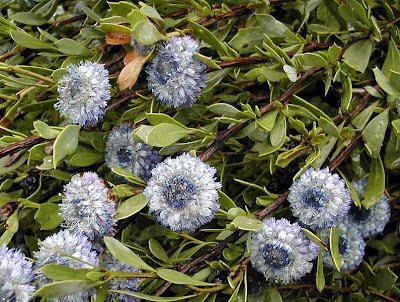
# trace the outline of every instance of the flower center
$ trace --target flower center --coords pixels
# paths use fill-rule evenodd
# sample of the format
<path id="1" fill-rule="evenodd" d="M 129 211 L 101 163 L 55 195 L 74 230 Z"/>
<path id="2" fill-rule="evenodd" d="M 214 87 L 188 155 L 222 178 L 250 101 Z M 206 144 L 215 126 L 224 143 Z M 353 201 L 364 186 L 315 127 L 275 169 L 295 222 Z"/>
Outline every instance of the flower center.
<path id="1" fill-rule="evenodd" d="M 192 197 L 196 192 L 196 187 L 194 183 L 188 178 L 183 176 L 176 176 L 169 180 L 169 182 L 162 188 L 162 193 L 167 203 L 173 208 L 179 209 L 187 204 L 192 198 Z"/>
<path id="2" fill-rule="evenodd" d="M 369 217 L 370 217 L 372 213 L 370 209 L 366 209 L 365 207 L 361 207 L 361 209 L 360 209 L 355 205 L 353 203 L 350 209 L 350 213 L 349 213 L 354 220 L 361 223 L 367 221 Z"/>
<path id="3" fill-rule="evenodd" d="M 263 251 L 263 257 L 268 265 L 275 269 L 280 269 L 289 266 L 292 262 L 293 260 L 291 256 L 289 251 L 282 247 L 275 244 L 270 244 L 268 243 L 264 246 Z"/>
<path id="4" fill-rule="evenodd" d="M 118 159 L 119 159 L 121 163 L 125 163 L 130 162 L 130 158 L 131 152 L 124 146 L 120 146 L 117 152 Z"/>
<path id="5" fill-rule="evenodd" d="M 163 57 L 162 64 L 160 64 L 155 67 L 156 75 L 158 80 L 161 84 L 165 84 L 172 78 L 173 78 L 178 68 L 178 64 L 173 56 L 171 55 L 164 54 Z"/>
<path id="6" fill-rule="evenodd" d="M 311 189 L 307 189 L 305 193 L 302 202 L 316 209 L 321 209 L 324 205 L 329 199 L 326 193 L 323 189 L 317 188 L 309 188 Z"/>

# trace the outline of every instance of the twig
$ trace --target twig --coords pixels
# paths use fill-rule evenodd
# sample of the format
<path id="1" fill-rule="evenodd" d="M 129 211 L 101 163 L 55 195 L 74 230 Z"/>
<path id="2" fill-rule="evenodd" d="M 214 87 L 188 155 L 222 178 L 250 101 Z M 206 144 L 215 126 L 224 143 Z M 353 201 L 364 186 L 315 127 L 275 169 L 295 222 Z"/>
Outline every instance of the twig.
<path id="1" fill-rule="evenodd" d="M 0 148 L 0 157 L 3 157 L 7 155 L 12 154 L 21 150 L 27 148 L 31 147 L 37 143 L 43 140 L 44 139 L 38 136 L 31 136 L 24 140 L 10 145 L 5 147 Z"/>
<path id="2" fill-rule="evenodd" d="M 378 296 L 392 302 L 399 302 L 399 300 L 392 298 L 386 295 L 380 293 L 373 290 L 367 290 L 368 293 Z"/>
<path id="3" fill-rule="evenodd" d="M 106 109 L 106 112 L 108 112 L 116 108 L 117 107 L 126 100 L 134 98 L 140 95 L 145 95 L 149 94 L 149 92 L 147 88 L 142 89 L 133 91 L 127 91 L 123 92 L 119 98 L 114 102 L 109 105 Z"/>
<path id="4" fill-rule="evenodd" d="M 58 22 L 53 25 L 53 28 L 57 28 L 77 21 L 82 20 L 86 18 L 86 14 L 80 14 L 82 15 L 75 16 L 65 20 Z"/>
<path id="5" fill-rule="evenodd" d="M 0 56 L 0 62 L 3 62 L 8 59 L 8 58 L 20 53 L 26 49 L 27 48 L 22 47 L 18 47 L 20 48 L 17 48 Z"/>

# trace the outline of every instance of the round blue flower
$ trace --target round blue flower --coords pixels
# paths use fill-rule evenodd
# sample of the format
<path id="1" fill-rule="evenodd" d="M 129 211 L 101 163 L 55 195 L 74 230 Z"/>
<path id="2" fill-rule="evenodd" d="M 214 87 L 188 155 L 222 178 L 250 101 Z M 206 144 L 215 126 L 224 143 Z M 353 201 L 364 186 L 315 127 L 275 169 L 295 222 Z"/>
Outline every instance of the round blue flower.
<path id="1" fill-rule="evenodd" d="M 107 102 L 111 97 L 110 88 L 111 86 L 108 77 L 108 71 L 103 64 L 87 61 L 83 61 L 77 64 L 69 64 L 67 67 L 67 74 L 59 82 L 58 90 L 59 94 L 59 101 L 53 106 L 59 111 L 70 119 L 72 123 L 81 125 L 85 127 L 91 126 L 95 126 L 105 113 Z"/>
<path id="2" fill-rule="evenodd" d="M 164 162 L 158 164 L 152 171 L 152 176 L 147 185 L 144 191 L 144 196 L 150 200 L 148 204 L 151 213 L 153 213 L 161 224 L 175 231 L 187 230 L 192 231 L 212 220 L 220 205 L 217 201 L 219 197 L 217 189 L 221 188 L 221 184 L 215 181 L 214 174 L 216 173 L 216 169 L 203 162 L 198 158 L 191 157 L 189 154 L 184 154 L 173 159 L 168 157 Z"/>
<path id="3" fill-rule="evenodd" d="M 156 151 L 149 151 L 151 146 L 143 143 L 139 143 L 132 139 L 131 134 L 135 128 L 128 124 L 123 124 L 118 128 L 114 128 L 108 138 L 107 142 L 105 160 L 109 168 L 121 168 L 130 172 L 147 181 L 151 176 L 151 170 L 155 167 L 159 160 L 159 153 Z"/>
<path id="4" fill-rule="evenodd" d="M 145 45 L 138 42 L 132 34 L 131 36 L 131 45 L 134 49 L 135 51 L 141 55 L 145 56 L 149 55 L 154 47 L 154 45 Z"/>
<path id="5" fill-rule="evenodd" d="M 113 278 L 109 283 L 109 290 L 116 290 L 136 292 L 141 279 L 136 278 L 121 279 Z M 104 258 L 104 267 L 112 271 L 119 272 L 128 272 L 135 273 L 139 272 L 139 269 L 130 266 L 123 263 L 116 259 L 109 253 L 107 253 Z M 110 292 L 107 298 L 107 302 L 119 301 L 124 302 L 135 302 L 140 300 L 134 297 L 113 292 Z"/>
<path id="6" fill-rule="evenodd" d="M 201 94 L 201 90 L 205 85 L 205 73 L 206 65 L 195 58 L 194 52 L 199 51 L 199 46 L 197 42 L 189 36 L 183 37 L 172 37 L 169 43 L 165 43 L 160 46 L 156 57 L 151 62 L 146 70 L 147 73 L 148 87 L 152 92 L 156 99 L 170 107 L 189 107 L 193 105 Z"/>
<path id="7" fill-rule="evenodd" d="M 61 216 L 65 221 L 64 225 L 73 232 L 85 234 L 94 243 L 94 247 L 100 251 L 102 251 L 101 245 L 103 237 L 112 235 L 115 231 L 114 226 L 116 222 L 116 207 L 115 203 L 112 199 L 111 192 L 106 188 L 102 179 L 94 172 L 85 172 L 82 176 L 78 175 L 74 175 L 71 180 L 64 188 L 64 196 L 60 205 Z"/>
<path id="8" fill-rule="evenodd" d="M 389 220 L 390 216 L 390 209 L 387 196 L 383 195 L 380 199 L 375 205 L 368 209 L 363 207 L 359 208 L 353 203 L 348 214 L 344 219 L 344 223 L 349 224 L 356 228 L 361 234 L 363 238 L 369 237 L 378 233 L 382 231 Z M 367 184 L 367 180 L 363 179 L 358 181 L 353 181 L 352 184 L 360 198 L 362 198 L 366 188 Z"/>
<path id="9" fill-rule="evenodd" d="M 293 215 L 298 218 L 301 223 L 313 229 L 326 228 L 333 226 L 346 215 L 350 207 L 351 201 L 351 196 L 344 181 L 336 174 L 330 174 L 329 168 L 318 170 L 311 168 L 303 173 L 299 179 L 295 180 L 290 188 L 290 192 L 288 196 L 288 200 L 290 204 Z"/>
<path id="10" fill-rule="evenodd" d="M 96 252 L 92 250 L 92 244 L 87 237 L 80 233 L 73 233 L 68 230 L 63 230 L 46 238 L 43 242 L 45 245 L 64 252 L 73 256 L 78 259 L 99 266 L 99 259 Z M 51 282 L 53 282 L 38 270 L 45 265 L 52 264 L 63 265 L 73 269 L 84 268 L 92 268 L 91 266 L 62 254 L 52 249 L 41 246 L 38 252 L 34 252 L 35 266 L 34 264 L 35 273 L 37 277 L 38 286 L 41 287 Z M 90 296 L 96 293 L 95 288 L 78 292 L 68 296 L 58 298 L 48 299 L 46 301 L 59 302 L 86 302 L 90 301 Z"/>
<path id="11" fill-rule="evenodd" d="M 339 251 L 341 258 L 341 271 L 349 270 L 358 266 L 362 261 L 365 251 L 365 243 L 361 235 L 355 227 L 341 223 L 339 225 L 340 234 L 339 237 Z M 335 269 L 332 260 L 330 252 L 324 252 L 324 263 L 332 269 Z M 329 239 L 330 229 L 325 229 L 321 231 L 321 239 L 326 242 L 329 249 Z"/>
<path id="12" fill-rule="evenodd" d="M 5 301 L 26 302 L 30 301 L 33 296 L 35 289 L 32 285 L 34 279 L 34 275 L 32 271 L 32 262 L 25 260 L 25 255 L 19 250 L 13 248 L 9 250 L 4 243 L 0 248 L 0 301 Z"/>
<path id="13" fill-rule="evenodd" d="M 265 275 L 267 280 L 271 280 L 277 282 L 288 283 L 292 281 L 297 280 L 310 272 L 313 266 L 311 261 L 317 257 L 318 253 L 319 247 L 305 236 L 300 227 L 297 223 L 292 224 L 286 219 L 280 219 L 270 218 L 263 221 L 263 228 L 256 232 L 252 232 L 251 243 L 251 250 L 250 259 L 254 268 Z"/>

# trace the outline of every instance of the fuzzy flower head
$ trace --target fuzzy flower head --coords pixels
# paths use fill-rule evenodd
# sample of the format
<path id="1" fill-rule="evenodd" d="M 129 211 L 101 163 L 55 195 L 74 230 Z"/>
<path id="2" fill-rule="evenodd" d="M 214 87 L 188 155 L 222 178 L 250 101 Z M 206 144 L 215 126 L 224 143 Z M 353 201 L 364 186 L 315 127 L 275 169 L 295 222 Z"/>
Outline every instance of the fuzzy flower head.
<path id="1" fill-rule="evenodd" d="M 90 265 L 74 259 L 60 253 L 52 249 L 47 248 L 46 246 L 62 251 L 75 257 L 75 258 L 99 266 L 99 259 L 96 253 L 92 249 L 92 244 L 85 235 L 78 233 L 73 233 L 68 230 L 63 230 L 48 237 L 43 241 L 44 245 L 40 247 L 39 251 L 34 252 L 35 266 L 34 264 L 35 273 L 37 277 L 38 286 L 41 287 L 51 282 L 53 282 L 38 270 L 45 265 L 52 264 L 63 265 L 73 269 L 84 268 L 92 268 Z M 48 299 L 46 301 L 57 302 L 85 302 L 90 301 L 90 296 L 95 293 L 95 289 L 89 289 L 78 292 L 68 296 L 58 298 Z"/>
<path id="2" fill-rule="evenodd" d="M 352 269 L 358 266 L 362 261 L 363 257 L 365 253 L 365 243 L 361 235 L 358 230 L 351 226 L 341 223 L 339 226 L 340 233 L 339 238 L 339 251 L 341 258 L 341 271 L 344 271 Z M 324 252 L 324 263 L 332 269 L 335 269 L 332 260 L 330 252 Z M 329 239 L 330 229 L 325 229 L 321 231 L 321 239 L 328 244 L 329 249 Z"/>
<path id="3" fill-rule="evenodd" d="M 252 233 L 251 244 L 251 250 L 250 259 L 254 268 L 265 275 L 267 280 L 272 280 L 276 282 L 288 283 L 292 281 L 297 280 L 310 272 L 313 266 L 311 261 L 317 257 L 319 248 L 316 244 L 312 242 L 306 237 L 297 223 L 292 224 L 286 219 L 280 219 L 271 218 L 263 220 L 263 229 Z"/>
<path id="4" fill-rule="evenodd" d="M 144 191 L 144 196 L 150 200 L 148 204 L 151 213 L 153 213 L 161 224 L 175 231 L 187 230 L 192 231 L 212 220 L 220 205 L 217 201 L 219 197 L 217 189 L 221 188 L 221 184 L 215 181 L 214 174 L 216 173 L 216 169 L 203 162 L 198 158 L 191 157 L 189 154 L 184 154 L 173 159 L 168 157 L 164 162 L 157 165 L 152 171 L 152 176 L 147 185 Z"/>
<path id="5" fill-rule="evenodd" d="M 32 262 L 25 260 L 25 255 L 19 250 L 13 249 L 8 249 L 4 243 L 0 248 L 0 301 L 5 301 L 26 302 L 31 300 L 35 289 L 32 285 L 34 277 L 32 270 Z"/>
<path id="6" fill-rule="evenodd" d="M 172 37 L 169 43 L 165 43 L 160 46 L 157 55 L 150 63 L 146 71 L 148 75 L 147 79 L 149 88 L 152 92 L 156 99 L 170 107 L 190 107 L 196 102 L 196 98 L 201 95 L 201 91 L 204 86 L 205 74 L 206 65 L 195 58 L 194 52 L 199 51 L 199 46 L 197 42 L 189 36 L 183 37 Z"/>
<path id="7" fill-rule="evenodd" d="M 383 195 L 379 201 L 375 205 L 368 209 L 363 207 L 359 208 L 353 203 L 351 206 L 349 213 L 344 219 L 344 223 L 352 225 L 355 228 L 360 232 L 363 238 L 369 237 L 378 233 L 382 231 L 389 220 L 390 216 L 390 209 L 387 196 Z M 360 198 L 363 197 L 367 184 L 367 180 L 361 180 L 352 182 L 353 186 Z"/>
<path id="8" fill-rule="evenodd" d="M 105 160 L 109 168 L 121 168 L 130 172 L 147 181 L 151 176 L 151 170 L 155 167 L 159 160 L 159 153 L 156 151 L 149 151 L 151 146 L 143 143 L 139 143 L 132 139 L 131 134 L 134 129 L 134 127 L 128 124 L 123 124 L 118 128 L 114 128 L 108 138 L 107 142 Z"/>
<path id="9" fill-rule="evenodd" d="M 105 113 L 107 102 L 111 97 L 110 88 L 111 86 L 108 77 L 108 71 L 103 64 L 87 61 L 83 61 L 77 64 L 69 64 L 67 67 L 67 74 L 59 82 L 58 90 L 59 94 L 59 101 L 53 106 L 59 111 L 70 119 L 72 123 L 81 125 L 84 127 L 95 126 Z"/>
<path id="10" fill-rule="evenodd" d="M 138 42 L 132 34 L 131 35 L 131 46 L 134 48 L 135 52 L 139 53 L 141 55 L 146 56 L 150 54 L 154 47 L 154 43 L 153 45 L 145 45 Z"/>
<path id="11" fill-rule="evenodd" d="M 351 200 L 351 196 L 344 181 L 336 174 L 331 174 L 328 168 L 319 170 L 311 168 L 303 173 L 299 179 L 295 180 L 290 188 L 290 192 L 288 197 L 293 215 L 298 218 L 301 223 L 308 226 L 313 229 L 328 228 L 336 225 L 337 221 L 342 219 L 347 213 L 350 207 Z"/>
<path id="12" fill-rule="evenodd" d="M 119 279 L 113 278 L 109 283 L 109 289 L 112 290 L 129 291 L 136 292 L 141 279 L 135 278 L 123 279 Z M 112 271 L 119 272 L 126 272 L 135 273 L 139 272 L 139 269 L 127 265 L 114 258 L 110 253 L 107 253 L 104 258 L 104 267 Z M 120 301 L 123 302 L 136 302 L 140 300 L 134 297 L 113 292 L 109 292 L 106 302 Z"/>
<path id="13" fill-rule="evenodd" d="M 65 221 L 65 226 L 73 232 L 81 233 L 87 236 L 95 244 L 95 248 L 101 251 L 101 244 L 103 236 L 111 236 L 114 232 L 114 226 L 116 222 L 116 206 L 114 201 L 112 200 L 110 191 L 106 188 L 102 179 L 94 172 L 86 172 L 82 175 L 74 175 L 69 183 L 64 188 L 64 197 L 60 206 L 61 216 Z"/>

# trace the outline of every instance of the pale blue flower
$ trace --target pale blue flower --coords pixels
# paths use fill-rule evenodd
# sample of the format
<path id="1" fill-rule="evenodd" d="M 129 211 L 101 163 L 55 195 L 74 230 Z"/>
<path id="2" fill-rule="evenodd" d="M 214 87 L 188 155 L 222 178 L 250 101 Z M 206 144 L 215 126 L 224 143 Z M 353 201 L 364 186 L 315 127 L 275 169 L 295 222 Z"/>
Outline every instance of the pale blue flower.
<path id="1" fill-rule="evenodd" d="M 192 231 L 212 220 L 220 205 L 217 201 L 219 197 L 217 189 L 221 188 L 221 184 L 215 181 L 215 177 L 216 169 L 203 162 L 198 158 L 191 157 L 189 154 L 184 154 L 173 159 L 168 157 L 164 162 L 158 164 L 152 171 L 152 176 L 147 185 L 144 191 L 144 195 L 149 199 L 148 205 L 151 213 L 153 213 L 161 224 L 175 231 L 187 230 Z"/>
<path id="2" fill-rule="evenodd" d="M 378 233 L 382 231 L 389 220 L 390 216 L 390 209 L 387 196 L 383 195 L 380 199 L 375 205 L 368 209 L 364 207 L 359 208 L 353 203 L 351 207 L 348 215 L 344 219 L 344 223 L 350 224 L 357 229 L 361 234 L 363 238 L 369 237 Z M 364 180 L 354 181 L 351 183 L 361 199 L 362 199 L 367 185 L 367 180 L 362 179 Z"/>
<path id="3" fill-rule="evenodd" d="M 251 250 L 250 259 L 254 268 L 265 275 L 267 280 L 278 282 L 287 283 L 298 279 L 310 272 L 313 266 L 311 261 L 317 257 L 318 253 L 319 247 L 305 236 L 300 227 L 297 223 L 292 224 L 286 219 L 280 219 L 270 218 L 263 221 L 263 228 L 256 232 L 252 232 L 251 243 Z"/>
<path id="4" fill-rule="evenodd" d="M 199 51 L 199 46 L 197 42 L 189 36 L 183 37 L 172 37 L 169 43 L 164 43 L 158 48 L 157 55 L 150 63 L 146 70 L 147 73 L 148 87 L 152 92 L 156 99 L 170 107 L 189 107 L 193 105 L 201 94 L 201 90 L 205 85 L 205 73 L 206 65 L 195 58 L 194 52 Z"/>
<path id="5" fill-rule="evenodd" d="M 351 201 L 351 196 L 344 181 L 336 174 L 330 174 L 329 168 L 318 170 L 311 168 L 303 173 L 299 179 L 295 180 L 290 188 L 290 192 L 288 196 L 288 200 L 290 204 L 293 215 L 298 218 L 301 223 L 313 229 L 326 228 L 334 226 L 348 213 Z"/>
<path id="6" fill-rule="evenodd" d="M 108 77 L 109 73 L 103 64 L 87 61 L 83 61 L 77 64 L 69 64 L 67 67 L 67 74 L 59 82 L 58 88 L 59 96 L 59 101 L 53 106 L 62 114 L 67 116 L 73 124 L 79 124 L 85 127 L 97 125 L 98 121 L 104 116 L 107 102 L 111 97 L 110 89 L 111 87 Z"/>
<path id="7" fill-rule="evenodd" d="M 141 55 L 145 56 L 149 55 L 154 47 L 154 45 L 145 45 L 138 42 L 132 34 L 131 37 L 131 46 L 134 48 L 135 52 L 139 53 Z"/>
<path id="8" fill-rule="evenodd" d="M 109 290 L 116 290 L 136 292 L 141 279 L 136 278 L 121 279 L 113 278 L 109 283 Z M 116 259 L 109 253 L 107 253 L 104 258 L 104 267 L 112 271 L 119 272 L 125 272 L 138 273 L 140 269 L 129 266 L 123 263 Z M 109 302 L 117 301 L 126 302 L 135 302 L 140 300 L 134 297 L 113 292 L 109 292 L 109 294 L 106 301 Z"/>
<path id="9" fill-rule="evenodd" d="M 365 251 L 365 243 L 361 235 L 355 227 L 341 223 L 339 225 L 340 234 L 339 237 L 339 251 L 341 258 L 341 265 L 340 270 L 343 271 L 349 270 L 358 266 L 362 261 Z M 324 252 L 324 263 L 332 269 L 335 269 L 332 260 L 330 252 L 326 251 L 328 252 Z M 329 249 L 329 239 L 330 229 L 325 229 L 321 231 L 321 239 L 326 242 Z"/>
<path id="10" fill-rule="evenodd" d="M 13 248 L 9 250 L 4 243 L 0 248 L 0 301 L 15 302 L 27 302 L 32 299 L 35 289 L 33 286 L 34 275 L 32 271 L 32 262 L 25 259 L 25 255 L 19 250 Z"/>
<path id="11" fill-rule="evenodd" d="M 107 187 L 106 188 L 103 181 L 95 172 L 86 172 L 82 175 L 74 175 L 71 180 L 64 188 L 64 195 L 60 206 L 61 216 L 65 221 L 64 226 L 73 232 L 81 233 L 87 236 L 94 243 L 94 247 L 100 251 L 102 251 L 101 245 L 103 237 L 112 235 L 115 231 L 114 226 L 116 222 L 116 206 L 111 196 L 111 193 Z"/>
<path id="12" fill-rule="evenodd" d="M 130 172 L 147 181 L 151 176 L 151 170 L 155 167 L 159 160 L 159 153 L 156 151 L 150 151 L 151 146 L 143 143 L 139 143 L 132 139 L 131 134 L 135 128 L 128 124 L 123 124 L 118 128 L 114 128 L 108 138 L 107 142 L 105 160 L 109 168 L 121 168 Z"/>
<path id="13" fill-rule="evenodd" d="M 68 230 L 63 230 L 48 237 L 43 241 L 44 245 L 61 251 L 81 260 L 97 266 L 99 265 L 99 259 L 96 252 L 92 250 L 92 244 L 87 237 L 80 233 L 73 233 Z M 45 265 L 52 264 L 63 265 L 73 269 L 84 268 L 93 268 L 88 264 L 84 263 L 62 254 L 52 249 L 47 248 L 41 245 L 39 251 L 34 252 L 35 263 L 34 267 L 37 278 L 38 287 L 41 287 L 53 281 L 38 270 Z M 90 296 L 96 293 L 95 288 L 78 292 L 68 296 L 58 298 L 48 299 L 46 301 L 57 302 L 86 302 L 90 301 Z"/>

